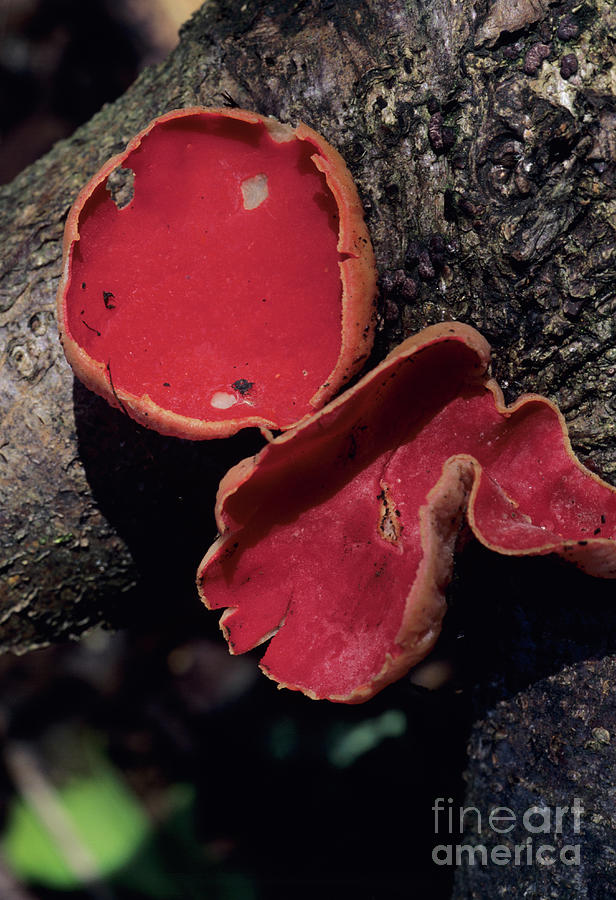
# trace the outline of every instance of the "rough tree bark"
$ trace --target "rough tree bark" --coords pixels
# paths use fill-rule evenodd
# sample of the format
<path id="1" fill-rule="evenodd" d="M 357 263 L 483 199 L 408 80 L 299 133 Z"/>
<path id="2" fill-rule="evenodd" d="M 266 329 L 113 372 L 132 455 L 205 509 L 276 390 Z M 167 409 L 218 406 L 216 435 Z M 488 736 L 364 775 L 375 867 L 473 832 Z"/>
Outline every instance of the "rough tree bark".
<path id="1" fill-rule="evenodd" d="M 0 488 L 2 495 L 0 542 L 0 648 L 20 651 L 73 634 L 99 622 L 116 626 L 142 615 L 168 617 L 169 600 L 193 603 L 192 574 L 215 529 L 210 512 L 217 480 L 227 467 L 259 445 L 254 434 L 197 446 L 145 432 L 74 382 L 58 343 L 53 308 L 65 214 L 82 184 L 155 115 L 182 105 L 235 103 L 292 122 L 301 117 L 336 145 L 348 162 L 362 196 L 381 274 L 380 323 L 375 360 L 411 331 L 449 317 L 478 326 L 494 347 L 494 370 L 511 399 L 523 390 L 539 391 L 558 402 L 570 423 L 573 444 L 584 461 L 616 481 L 614 273 L 616 246 L 616 83 L 614 79 L 615 7 L 607 0 L 516 0 L 388 0 L 295 0 L 212 0 L 184 27 L 179 46 L 164 64 L 145 71 L 130 90 L 0 192 L 3 256 L 0 275 L 1 368 Z M 476 549 L 465 556 L 451 596 L 457 612 L 464 611 L 469 652 L 481 643 L 481 662 L 472 667 L 478 716 L 470 747 L 468 799 L 518 807 L 541 788 L 543 802 L 571 801 L 571 791 L 583 789 L 592 820 L 593 871 L 555 866 L 542 869 L 539 896 L 616 896 L 592 892 L 592 877 L 613 871 L 614 855 L 599 849 L 610 844 L 613 818 L 602 810 L 597 760 L 611 755 L 609 737 L 616 729 L 611 685 L 616 681 L 608 603 L 614 587 L 575 575 L 548 560 L 513 564 Z M 537 871 L 488 866 L 460 873 L 456 896 L 497 896 L 515 875 L 522 896 L 524 879 L 536 886 Z M 552 760 L 551 770 L 536 770 L 536 760 Z M 569 752 L 572 761 L 565 777 L 559 765 Z M 513 783 L 526 787 L 515 800 Z M 571 714 L 576 727 L 562 725 Z"/>

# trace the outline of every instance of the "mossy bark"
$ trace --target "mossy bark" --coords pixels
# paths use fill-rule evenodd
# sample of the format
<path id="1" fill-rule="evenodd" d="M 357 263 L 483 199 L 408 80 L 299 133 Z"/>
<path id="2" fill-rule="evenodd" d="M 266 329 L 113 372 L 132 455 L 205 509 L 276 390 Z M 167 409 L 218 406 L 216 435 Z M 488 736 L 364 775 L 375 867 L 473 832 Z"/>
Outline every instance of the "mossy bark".
<path id="1" fill-rule="evenodd" d="M 327 0 L 207 2 L 183 29 L 179 46 L 163 64 L 144 71 L 130 90 L 0 191 L 3 255 L 0 273 L 0 326 L 2 330 L 0 473 L 2 496 L 0 540 L 0 648 L 23 651 L 103 622 L 114 626 L 146 616 L 169 617 L 170 603 L 196 604 L 191 577 L 213 534 L 212 506 L 217 481 L 226 468 L 259 445 L 253 433 L 227 441 L 193 445 L 145 432 L 75 383 L 58 344 L 53 300 L 60 273 L 63 222 L 71 203 L 86 179 L 154 117 L 177 106 L 237 104 L 293 122 L 300 118 L 325 135 L 345 156 L 361 193 L 381 275 L 380 322 L 374 360 L 408 334 L 429 323 L 455 317 L 478 327 L 494 347 L 494 370 L 511 399 L 522 391 L 542 392 L 559 403 L 569 421 L 574 447 L 586 463 L 616 481 L 614 271 L 616 248 L 616 90 L 613 49 L 616 11 L 608 0 L 552 3 L 547 0 L 428 0 L 347 0 L 343 4 Z M 483 555 L 486 577 L 501 579 L 510 564 Z M 606 588 L 584 579 L 585 596 L 606 598 Z M 451 592 L 458 606 L 472 603 L 461 583 Z M 561 570 L 542 560 L 541 576 Z M 555 672 L 566 653 L 554 657 Z"/>

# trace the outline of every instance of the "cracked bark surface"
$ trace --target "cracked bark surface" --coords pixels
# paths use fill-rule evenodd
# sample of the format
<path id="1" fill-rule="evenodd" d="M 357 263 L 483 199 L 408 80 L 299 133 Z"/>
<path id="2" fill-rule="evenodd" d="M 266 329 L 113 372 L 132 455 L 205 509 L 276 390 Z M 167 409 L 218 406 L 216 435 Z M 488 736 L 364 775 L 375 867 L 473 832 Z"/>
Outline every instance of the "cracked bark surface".
<path id="1" fill-rule="evenodd" d="M 74 634 L 100 622 L 116 626 L 147 617 L 169 617 L 169 604 L 194 606 L 193 573 L 215 530 L 211 511 L 217 482 L 229 466 L 260 446 L 255 434 L 195 445 L 146 432 L 75 383 L 58 344 L 53 308 L 60 271 L 63 222 L 73 199 L 89 177 L 155 116 L 179 106 L 237 104 L 293 123 L 300 117 L 341 150 L 359 187 L 381 274 L 380 327 L 373 361 L 410 333 L 427 324 L 454 317 L 476 326 L 493 345 L 495 372 L 510 400 L 525 390 L 543 393 L 559 404 L 570 425 L 573 444 L 583 461 L 616 482 L 614 271 L 616 248 L 616 91 L 613 40 L 616 10 L 607 0 L 585 2 L 435 0 L 380 3 L 375 0 L 272 2 L 207 2 L 183 30 L 178 48 L 162 65 L 144 71 L 130 90 L 0 191 L 1 264 L 0 463 L 0 648 L 21 651 Z M 512 587 L 508 600 L 526 622 L 529 602 L 540 607 L 558 583 L 561 602 L 569 611 L 584 597 L 583 628 L 594 636 L 576 645 L 576 633 L 550 647 L 550 660 L 528 667 L 528 654 L 548 652 L 531 627 L 520 627 L 520 645 L 481 669 L 475 690 L 478 713 L 513 717 L 524 736 L 530 706 L 511 701 L 497 714 L 495 703 L 544 677 L 548 699 L 564 663 L 580 664 L 560 706 L 563 718 L 594 669 L 579 659 L 614 651 L 604 609 L 614 588 L 566 573 L 549 560 L 540 560 L 528 576 L 523 599 Z M 470 795 L 480 783 L 486 797 L 497 788 L 499 763 L 473 772 L 492 719 L 478 723 L 472 737 Z M 485 583 L 518 582 L 510 563 L 480 553 Z M 470 610 L 481 585 L 458 579 L 451 592 L 453 604 Z M 479 877 L 470 871 L 457 896 L 482 896 L 472 879 Z M 516 766 L 532 765 L 520 743 Z M 503 870 L 491 867 L 489 874 L 504 879 Z M 515 675 L 523 665 L 525 684 Z"/>

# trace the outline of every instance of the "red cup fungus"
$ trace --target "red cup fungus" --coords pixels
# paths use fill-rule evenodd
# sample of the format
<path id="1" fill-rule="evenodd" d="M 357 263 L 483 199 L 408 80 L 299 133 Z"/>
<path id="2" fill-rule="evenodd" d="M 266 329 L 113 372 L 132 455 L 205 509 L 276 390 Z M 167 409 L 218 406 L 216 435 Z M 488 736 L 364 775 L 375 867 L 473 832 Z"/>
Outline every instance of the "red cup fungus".
<path id="1" fill-rule="evenodd" d="M 226 608 L 220 622 L 232 653 L 241 653 L 270 640 L 260 667 L 281 686 L 301 691 L 311 697 L 350 703 L 363 702 L 427 655 L 437 639 L 445 609 L 445 589 L 451 575 L 454 549 L 464 518 L 483 545 L 510 556 L 556 554 L 599 577 L 616 578 L 616 490 L 585 469 L 574 456 L 561 412 L 545 398 L 528 394 L 506 407 L 500 388 L 488 374 L 489 348 L 482 336 L 469 326 L 445 322 L 406 340 L 358 383 L 299 426 L 272 440 L 259 454 L 234 466 L 221 481 L 215 510 L 220 535 L 201 563 L 197 579 L 201 598 L 210 609 Z"/>
<path id="2" fill-rule="evenodd" d="M 77 376 L 90 388 L 141 423 L 164 433 L 197 439 L 227 436 L 247 426 L 286 430 L 324 404 L 365 362 L 373 340 L 376 279 L 373 254 L 355 185 L 339 153 L 302 122 L 294 128 L 245 110 L 191 108 L 171 111 L 157 119 L 130 141 L 125 151 L 109 160 L 82 190 L 70 212 L 65 229 L 63 273 L 58 293 L 59 331 L 66 355 Z M 133 172 L 133 196 L 123 206 L 110 195 L 110 175 Z"/>

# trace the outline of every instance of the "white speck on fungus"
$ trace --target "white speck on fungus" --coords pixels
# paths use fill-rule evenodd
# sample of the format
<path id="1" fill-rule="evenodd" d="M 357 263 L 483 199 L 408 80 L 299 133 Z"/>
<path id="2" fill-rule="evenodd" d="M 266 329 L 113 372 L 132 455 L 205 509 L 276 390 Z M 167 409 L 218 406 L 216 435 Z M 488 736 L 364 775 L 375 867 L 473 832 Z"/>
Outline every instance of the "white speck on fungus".
<path id="1" fill-rule="evenodd" d="M 269 191 L 268 186 L 268 180 L 266 174 L 259 174 L 246 179 L 241 183 L 241 187 L 243 198 L 243 205 L 245 210 L 252 210 L 258 207 L 267 199 Z"/>
<path id="2" fill-rule="evenodd" d="M 227 409 L 233 406 L 237 402 L 237 398 L 232 394 L 226 392 L 218 391 L 212 395 L 210 402 L 211 406 L 217 409 Z"/>

